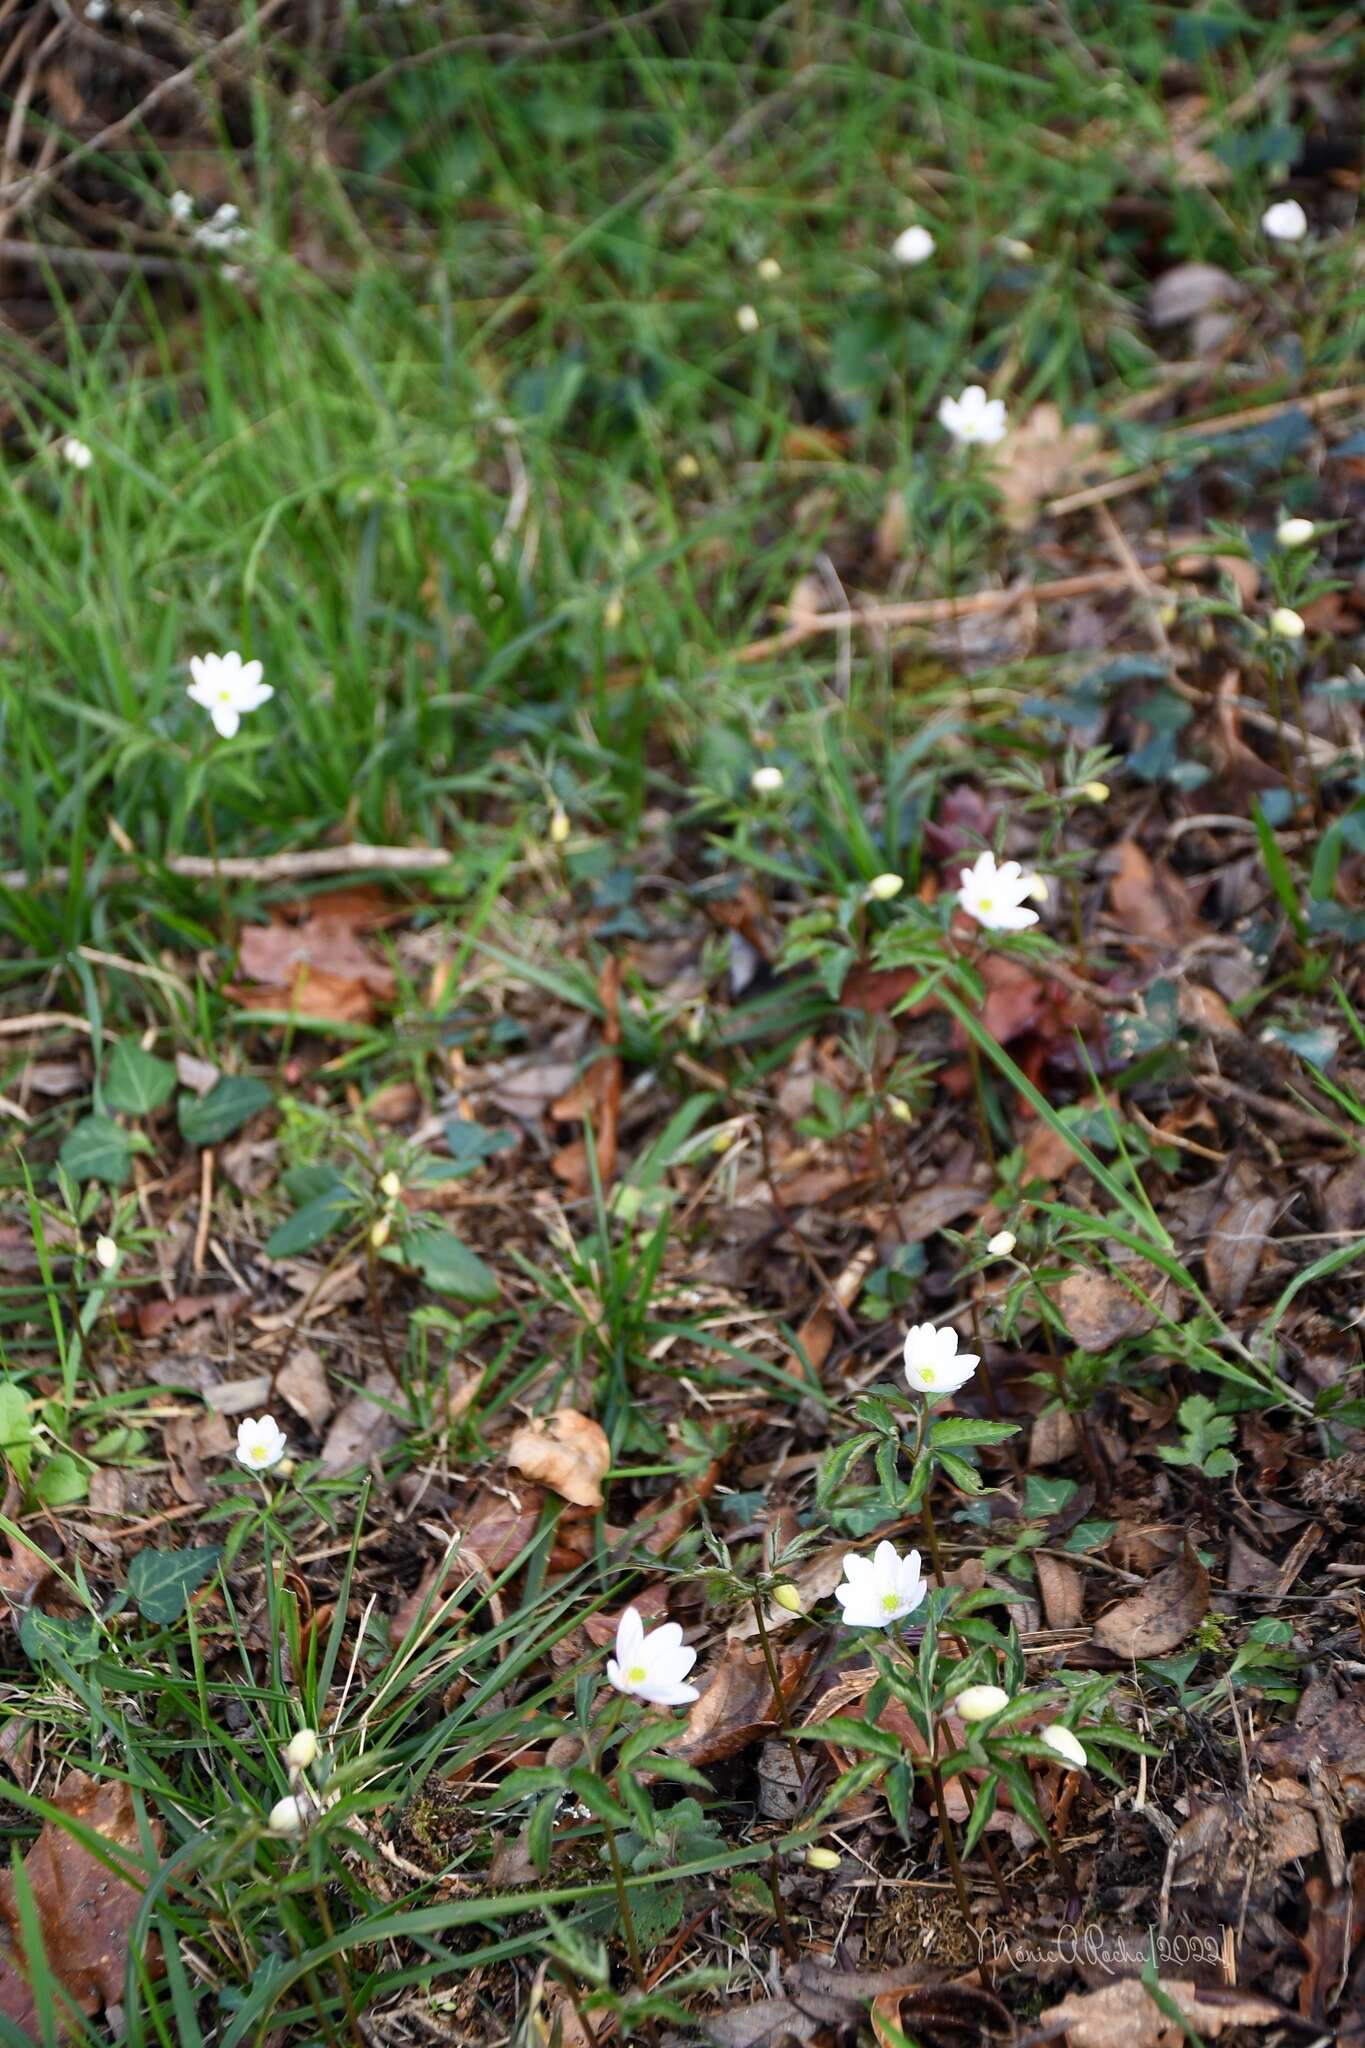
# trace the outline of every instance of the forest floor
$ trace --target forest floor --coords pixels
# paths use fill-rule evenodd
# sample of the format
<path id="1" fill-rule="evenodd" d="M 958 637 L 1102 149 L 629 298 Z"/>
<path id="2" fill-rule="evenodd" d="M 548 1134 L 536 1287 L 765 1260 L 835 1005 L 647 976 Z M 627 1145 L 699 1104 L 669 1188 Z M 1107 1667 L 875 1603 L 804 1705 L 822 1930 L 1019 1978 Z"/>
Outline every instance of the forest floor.
<path id="1" fill-rule="evenodd" d="M 1311 5 L 654 5 L 639 9 L 188 5 L 177 12 L 0 0 L 0 1456 L 1 2041 L 237 2044 L 841 2044 L 1365 2042 L 1365 1397 L 1359 1327 L 1365 1216 L 1365 414 L 1359 14 Z M 1022 864 L 1018 890 L 963 879 L 985 852 Z"/>

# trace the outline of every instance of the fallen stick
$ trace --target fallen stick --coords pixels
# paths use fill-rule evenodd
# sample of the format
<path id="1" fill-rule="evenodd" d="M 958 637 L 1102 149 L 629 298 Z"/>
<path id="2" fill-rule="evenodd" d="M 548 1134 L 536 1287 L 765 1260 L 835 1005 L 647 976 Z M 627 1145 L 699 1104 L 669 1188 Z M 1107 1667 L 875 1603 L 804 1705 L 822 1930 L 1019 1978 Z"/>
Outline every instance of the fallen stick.
<path id="1" fill-rule="evenodd" d="M 182 855 L 140 866 L 125 864 L 107 869 L 99 879 L 106 884 L 130 881 L 158 868 L 185 879 L 250 881 L 266 884 L 282 881 L 351 874 L 373 869 L 395 874 L 417 874 L 434 872 L 449 865 L 450 854 L 443 848 L 381 846 L 353 843 L 337 846 L 287 852 L 261 857 L 229 856 L 215 860 L 210 856 Z M 49 868 L 32 882 L 22 869 L 0 874 L 0 886 L 14 890 L 65 885 L 71 877 L 68 866 Z"/>

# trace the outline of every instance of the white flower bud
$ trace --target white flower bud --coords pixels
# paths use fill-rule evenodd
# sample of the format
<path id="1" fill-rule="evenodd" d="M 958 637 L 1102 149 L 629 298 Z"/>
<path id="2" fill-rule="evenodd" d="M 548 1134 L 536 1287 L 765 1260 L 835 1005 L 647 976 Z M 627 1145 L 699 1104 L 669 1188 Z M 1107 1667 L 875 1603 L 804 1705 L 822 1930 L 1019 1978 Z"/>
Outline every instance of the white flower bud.
<path id="1" fill-rule="evenodd" d="M 783 789 L 785 778 L 781 769 L 773 765 L 765 765 L 754 770 L 750 778 L 750 788 L 752 793 L 758 796 L 768 796 L 775 795 Z"/>
<path id="2" fill-rule="evenodd" d="M 1305 621 L 1299 613 L 1288 607 L 1280 607 L 1271 612 L 1268 623 L 1269 630 L 1274 636 L 1290 640 L 1298 640 L 1304 636 L 1306 629 Z"/>
<path id="3" fill-rule="evenodd" d="M 285 1752 L 285 1760 L 290 1767 L 302 1770 L 307 1769 L 317 1758 L 320 1748 L 317 1732 L 308 1726 L 297 1731 L 290 1741 Z"/>
<path id="4" fill-rule="evenodd" d="M 742 334 L 750 335 L 757 331 L 760 325 L 760 318 L 756 309 L 751 305 L 745 304 L 738 308 L 735 315 L 736 326 Z"/>
<path id="5" fill-rule="evenodd" d="M 1316 526 L 1313 521 L 1302 517 L 1292 517 L 1284 520 L 1277 526 L 1275 538 L 1278 546 L 1287 549 L 1295 549 L 1309 544 L 1316 536 Z"/>
<path id="6" fill-rule="evenodd" d="M 304 1820 L 303 1807 L 296 1797 L 289 1795 L 277 1801 L 270 1811 L 267 1820 L 267 1827 L 272 1834 L 291 1835 L 301 1832 Z"/>
<path id="7" fill-rule="evenodd" d="M 1017 1241 L 1016 1234 L 1006 1228 L 996 1233 L 988 1240 L 986 1248 L 989 1255 L 995 1258 L 1004 1258 L 1010 1256 L 1015 1249 Z"/>
<path id="8" fill-rule="evenodd" d="M 116 1266 L 119 1256 L 119 1250 L 115 1241 L 107 1235 L 101 1235 L 96 1241 L 94 1249 L 94 1257 L 97 1264 L 105 1271 L 110 1271 Z"/>
<path id="9" fill-rule="evenodd" d="M 1009 1705 L 1010 1696 L 1004 1689 L 995 1684 L 983 1683 L 967 1687 L 949 1703 L 964 1722 L 974 1723 L 991 1718 Z"/>
<path id="10" fill-rule="evenodd" d="M 904 877 L 891 871 L 876 875 L 867 886 L 867 896 L 872 900 L 880 902 L 888 902 L 894 899 L 904 887 Z"/>

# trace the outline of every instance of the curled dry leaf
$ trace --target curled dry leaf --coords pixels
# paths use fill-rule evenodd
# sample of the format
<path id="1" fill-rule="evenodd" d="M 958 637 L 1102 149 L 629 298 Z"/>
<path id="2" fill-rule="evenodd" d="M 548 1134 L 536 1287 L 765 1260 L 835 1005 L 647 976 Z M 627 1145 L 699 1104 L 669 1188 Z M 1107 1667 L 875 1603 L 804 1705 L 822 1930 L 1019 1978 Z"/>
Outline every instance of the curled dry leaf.
<path id="1" fill-rule="evenodd" d="M 601 1483 L 610 1468 L 611 1455 L 609 1442 L 599 1423 L 569 1407 L 525 1424 L 514 1435 L 507 1453 L 509 1467 L 548 1487 L 576 1506 L 595 1510 L 603 1506 Z"/>
<path id="2" fill-rule="evenodd" d="M 1064 2030 L 1068 2048 L 1184 2048 L 1188 2028 L 1199 2035 L 1215 2037 L 1229 2027 L 1264 2026 L 1284 2021 L 1289 2015 L 1271 2000 L 1240 1991 L 1205 1988 L 1184 1980 L 1162 1981 L 1160 1988 L 1165 1997 L 1178 2006 L 1188 2027 L 1167 2016 L 1148 1993 L 1140 1979 L 1126 1977 L 1104 1985 L 1097 1991 L 1073 1994 L 1039 2015 L 1038 2029 Z"/>
<path id="3" fill-rule="evenodd" d="M 299 1346 L 276 1376 L 275 1391 L 304 1420 L 315 1433 L 320 1435 L 335 1407 L 335 1401 L 328 1384 L 324 1366 L 317 1352 L 308 1346 Z"/>
<path id="4" fill-rule="evenodd" d="M 668 1745 L 670 1752 L 695 1765 L 710 1764 L 734 1755 L 777 1727 L 780 1719 L 762 1650 L 729 1642 L 721 1662 L 690 1709 L 684 1731 Z M 789 1709 L 811 1660 L 811 1650 L 778 1654 L 777 1669 L 785 1702 Z"/>
<path id="5" fill-rule="evenodd" d="M 141 1889 L 109 1869 L 57 1821 L 47 1821 L 25 1857 L 23 1867 L 37 1917 L 48 1968 L 79 2011 L 89 2014 L 122 2001 L 131 1930 L 141 1902 Z M 139 1862 L 142 1854 L 138 1819 L 129 1787 L 119 1782 L 100 1784 L 81 1772 L 72 1772 L 49 1803 Z M 0 1871 L 0 2013 L 35 2038 L 42 2032 L 30 1986 L 22 1964 L 23 1948 L 14 1876 Z M 154 1935 L 142 1958 L 159 1971 L 160 1953 Z M 155 1823 L 152 1830 L 159 1847 L 162 1831 Z"/>
<path id="6" fill-rule="evenodd" d="M 234 998 L 252 1007 L 281 1009 L 336 1021 L 366 1021 L 374 1015 L 376 1004 L 391 1002 L 397 989 L 392 970 L 359 938 L 359 930 L 369 921 L 351 900 L 355 892 L 335 892 L 332 897 L 313 898 L 301 923 L 277 917 L 265 925 L 244 925 L 239 938 L 240 972 L 256 985 L 231 989 Z"/>
<path id="7" fill-rule="evenodd" d="M 1045 1617 L 1050 1629 L 1072 1629 L 1080 1622 L 1083 1610 L 1082 1578 L 1075 1566 L 1064 1560 L 1036 1552 L 1033 1560 Z"/>
<path id="8" fill-rule="evenodd" d="M 1096 1644 L 1124 1660 L 1166 1655 L 1182 1644 L 1210 1609 L 1209 1576 L 1188 1538 L 1176 1560 L 1153 1578 L 1140 1593 L 1110 1609 L 1095 1623 L 1094 1634 Z"/>
<path id="9" fill-rule="evenodd" d="M 874 2035 L 881 2048 L 899 2048 L 907 2035 L 913 2038 L 983 2041 L 1010 2036 L 1015 2029 L 1008 2010 L 994 1993 L 978 1984 L 963 1981 L 919 1983 L 879 1994 L 872 2003 L 871 2014 Z"/>
<path id="10" fill-rule="evenodd" d="M 393 1409 L 403 1410 L 404 1394 L 394 1376 L 381 1366 L 367 1377 L 364 1392 L 347 1401 L 332 1421 L 321 1450 L 320 1467 L 325 1474 L 338 1474 L 368 1463 L 397 1440 L 404 1426 Z"/>
<path id="11" fill-rule="evenodd" d="M 1129 949 L 1141 961 L 1150 961 L 1152 955 L 1180 950 L 1205 931 L 1183 881 L 1166 862 L 1154 864 L 1134 839 L 1127 839 L 1118 848 L 1116 868 L 1110 879 L 1110 901 L 1116 917 L 1124 927 Z"/>

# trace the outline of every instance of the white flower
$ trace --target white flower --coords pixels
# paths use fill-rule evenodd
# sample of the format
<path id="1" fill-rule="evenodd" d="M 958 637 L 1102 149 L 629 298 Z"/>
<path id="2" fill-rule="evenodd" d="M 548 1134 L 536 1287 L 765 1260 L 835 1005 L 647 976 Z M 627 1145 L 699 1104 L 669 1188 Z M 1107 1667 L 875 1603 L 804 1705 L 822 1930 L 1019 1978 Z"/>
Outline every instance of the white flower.
<path id="1" fill-rule="evenodd" d="M 1313 541 L 1316 535 L 1316 525 L 1312 520 L 1301 517 L 1290 517 L 1282 521 L 1276 528 L 1276 544 L 1283 548 L 1292 549 L 1304 546 Z"/>
<path id="2" fill-rule="evenodd" d="M 894 899 L 904 887 L 904 877 L 891 871 L 876 875 L 867 886 L 866 894 L 870 900 L 881 902 L 888 902 Z"/>
<path id="3" fill-rule="evenodd" d="M 988 1241 L 986 1247 L 987 1253 L 993 1258 L 1002 1258 L 1010 1256 L 1016 1247 L 1017 1239 L 1015 1233 L 1007 1229 L 994 1234 Z"/>
<path id="4" fill-rule="evenodd" d="M 785 779 L 782 770 L 776 766 L 768 765 L 755 769 L 750 778 L 750 789 L 753 794 L 760 796 L 776 795 L 783 788 Z"/>
<path id="5" fill-rule="evenodd" d="M 95 1240 L 94 1257 L 98 1265 L 106 1271 L 111 1271 L 117 1264 L 119 1257 L 119 1250 L 115 1241 L 107 1235 L 102 1235 Z"/>
<path id="6" fill-rule="evenodd" d="M 998 1685 L 983 1683 L 967 1687 L 949 1702 L 962 1720 L 971 1723 L 985 1720 L 1001 1712 L 1009 1705 L 1010 1695 Z"/>
<path id="7" fill-rule="evenodd" d="M 301 1802 L 294 1796 L 285 1796 L 275 1803 L 268 1814 L 267 1827 L 272 1834 L 291 1835 L 301 1832 L 304 1822 L 304 1811 Z"/>
<path id="8" fill-rule="evenodd" d="M 951 1394 L 959 1390 L 974 1375 L 980 1356 L 958 1351 L 959 1338 L 956 1330 L 948 1326 L 939 1328 L 929 1322 L 910 1327 L 905 1340 L 903 1356 L 906 1379 L 912 1391 L 921 1394 Z"/>
<path id="9" fill-rule="evenodd" d="M 698 1699 L 698 1688 L 684 1682 L 696 1659 L 696 1650 L 684 1645 L 680 1625 L 669 1622 L 647 1633 L 638 1610 L 632 1606 L 624 1611 L 618 1624 L 614 1657 L 608 1660 L 607 1673 L 610 1684 L 618 1690 L 659 1706 L 681 1706 Z"/>
<path id="10" fill-rule="evenodd" d="M 934 254 L 936 246 L 935 238 L 929 230 L 920 224 L 912 224 L 901 231 L 894 240 L 891 253 L 897 263 L 906 267 L 915 267 L 925 262 Z"/>
<path id="11" fill-rule="evenodd" d="M 981 385 L 967 386 L 958 400 L 944 396 L 940 403 L 937 415 L 940 422 L 956 441 L 965 445 L 992 445 L 1001 441 L 1007 430 L 1006 410 L 1003 401 L 989 398 Z"/>
<path id="12" fill-rule="evenodd" d="M 993 853 L 987 850 L 980 855 L 972 867 L 961 870 L 959 880 L 959 900 L 961 907 L 987 930 L 1021 931 L 1038 922 L 1038 912 L 1025 907 L 1025 899 L 1033 894 L 1036 877 L 1024 873 L 1018 862 L 1008 861 L 998 865 Z"/>
<path id="13" fill-rule="evenodd" d="M 776 282 L 782 275 L 781 263 L 775 257 L 766 256 L 757 263 L 756 274 L 761 281 L 767 283 Z"/>
<path id="14" fill-rule="evenodd" d="M 254 1470 L 268 1470 L 276 1466 L 284 1456 L 287 1444 L 286 1437 L 273 1417 L 267 1415 L 259 1418 L 246 1417 L 238 1424 L 236 1450 L 237 1461 Z"/>
<path id="15" fill-rule="evenodd" d="M 1074 1733 L 1062 1723 L 1053 1723 L 1041 1730 L 1039 1739 L 1051 1749 L 1072 1768 L 1083 1769 L 1087 1766 L 1086 1752 Z"/>
<path id="16" fill-rule="evenodd" d="M 231 249 L 249 238 L 249 229 L 241 223 L 238 208 L 230 203 L 224 203 L 218 207 L 211 219 L 196 226 L 191 237 L 197 245 L 215 252 Z"/>
<path id="17" fill-rule="evenodd" d="M 740 332 L 747 335 L 756 332 L 760 325 L 760 317 L 753 305 L 745 304 L 738 308 L 735 315 L 736 324 Z"/>
<path id="18" fill-rule="evenodd" d="M 1269 631 L 1275 636 L 1291 640 L 1298 640 L 1304 636 L 1306 629 L 1305 621 L 1297 611 L 1287 607 L 1279 607 L 1271 612 L 1268 622 Z"/>
<path id="19" fill-rule="evenodd" d="M 1308 221 L 1305 211 L 1297 200 L 1289 199 L 1272 204 L 1261 217 L 1261 227 L 1272 240 L 1288 242 L 1299 242 L 1307 234 Z"/>
<path id="20" fill-rule="evenodd" d="M 178 189 L 171 196 L 168 202 L 168 210 L 173 221 L 182 226 L 191 219 L 195 210 L 195 200 L 187 190 Z"/>
<path id="21" fill-rule="evenodd" d="M 921 1603 L 925 1592 L 918 1551 L 912 1550 L 902 1559 L 889 1541 L 882 1541 L 871 1559 L 848 1553 L 843 1560 L 845 1581 L 834 1590 L 842 1609 L 845 1625 L 856 1627 L 885 1627 L 911 1613 Z"/>
<path id="22" fill-rule="evenodd" d="M 316 1760 L 320 1749 L 319 1737 L 314 1729 L 305 1727 L 297 1731 L 288 1744 L 285 1753 L 285 1761 L 291 1768 L 306 1769 Z"/>
<path id="23" fill-rule="evenodd" d="M 81 472 L 88 470 L 94 461 L 93 452 L 87 444 L 75 436 L 66 436 L 59 443 L 59 451 L 64 460 L 72 467 Z"/>
<path id="24" fill-rule="evenodd" d="M 231 738 L 238 732 L 242 715 L 258 708 L 274 696 L 273 688 L 262 682 L 263 667 L 259 660 L 244 662 L 238 652 L 231 651 L 222 655 L 213 654 L 191 657 L 189 665 L 194 679 L 186 690 L 190 699 L 209 711 L 214 728 L 221 737 Z"/>

